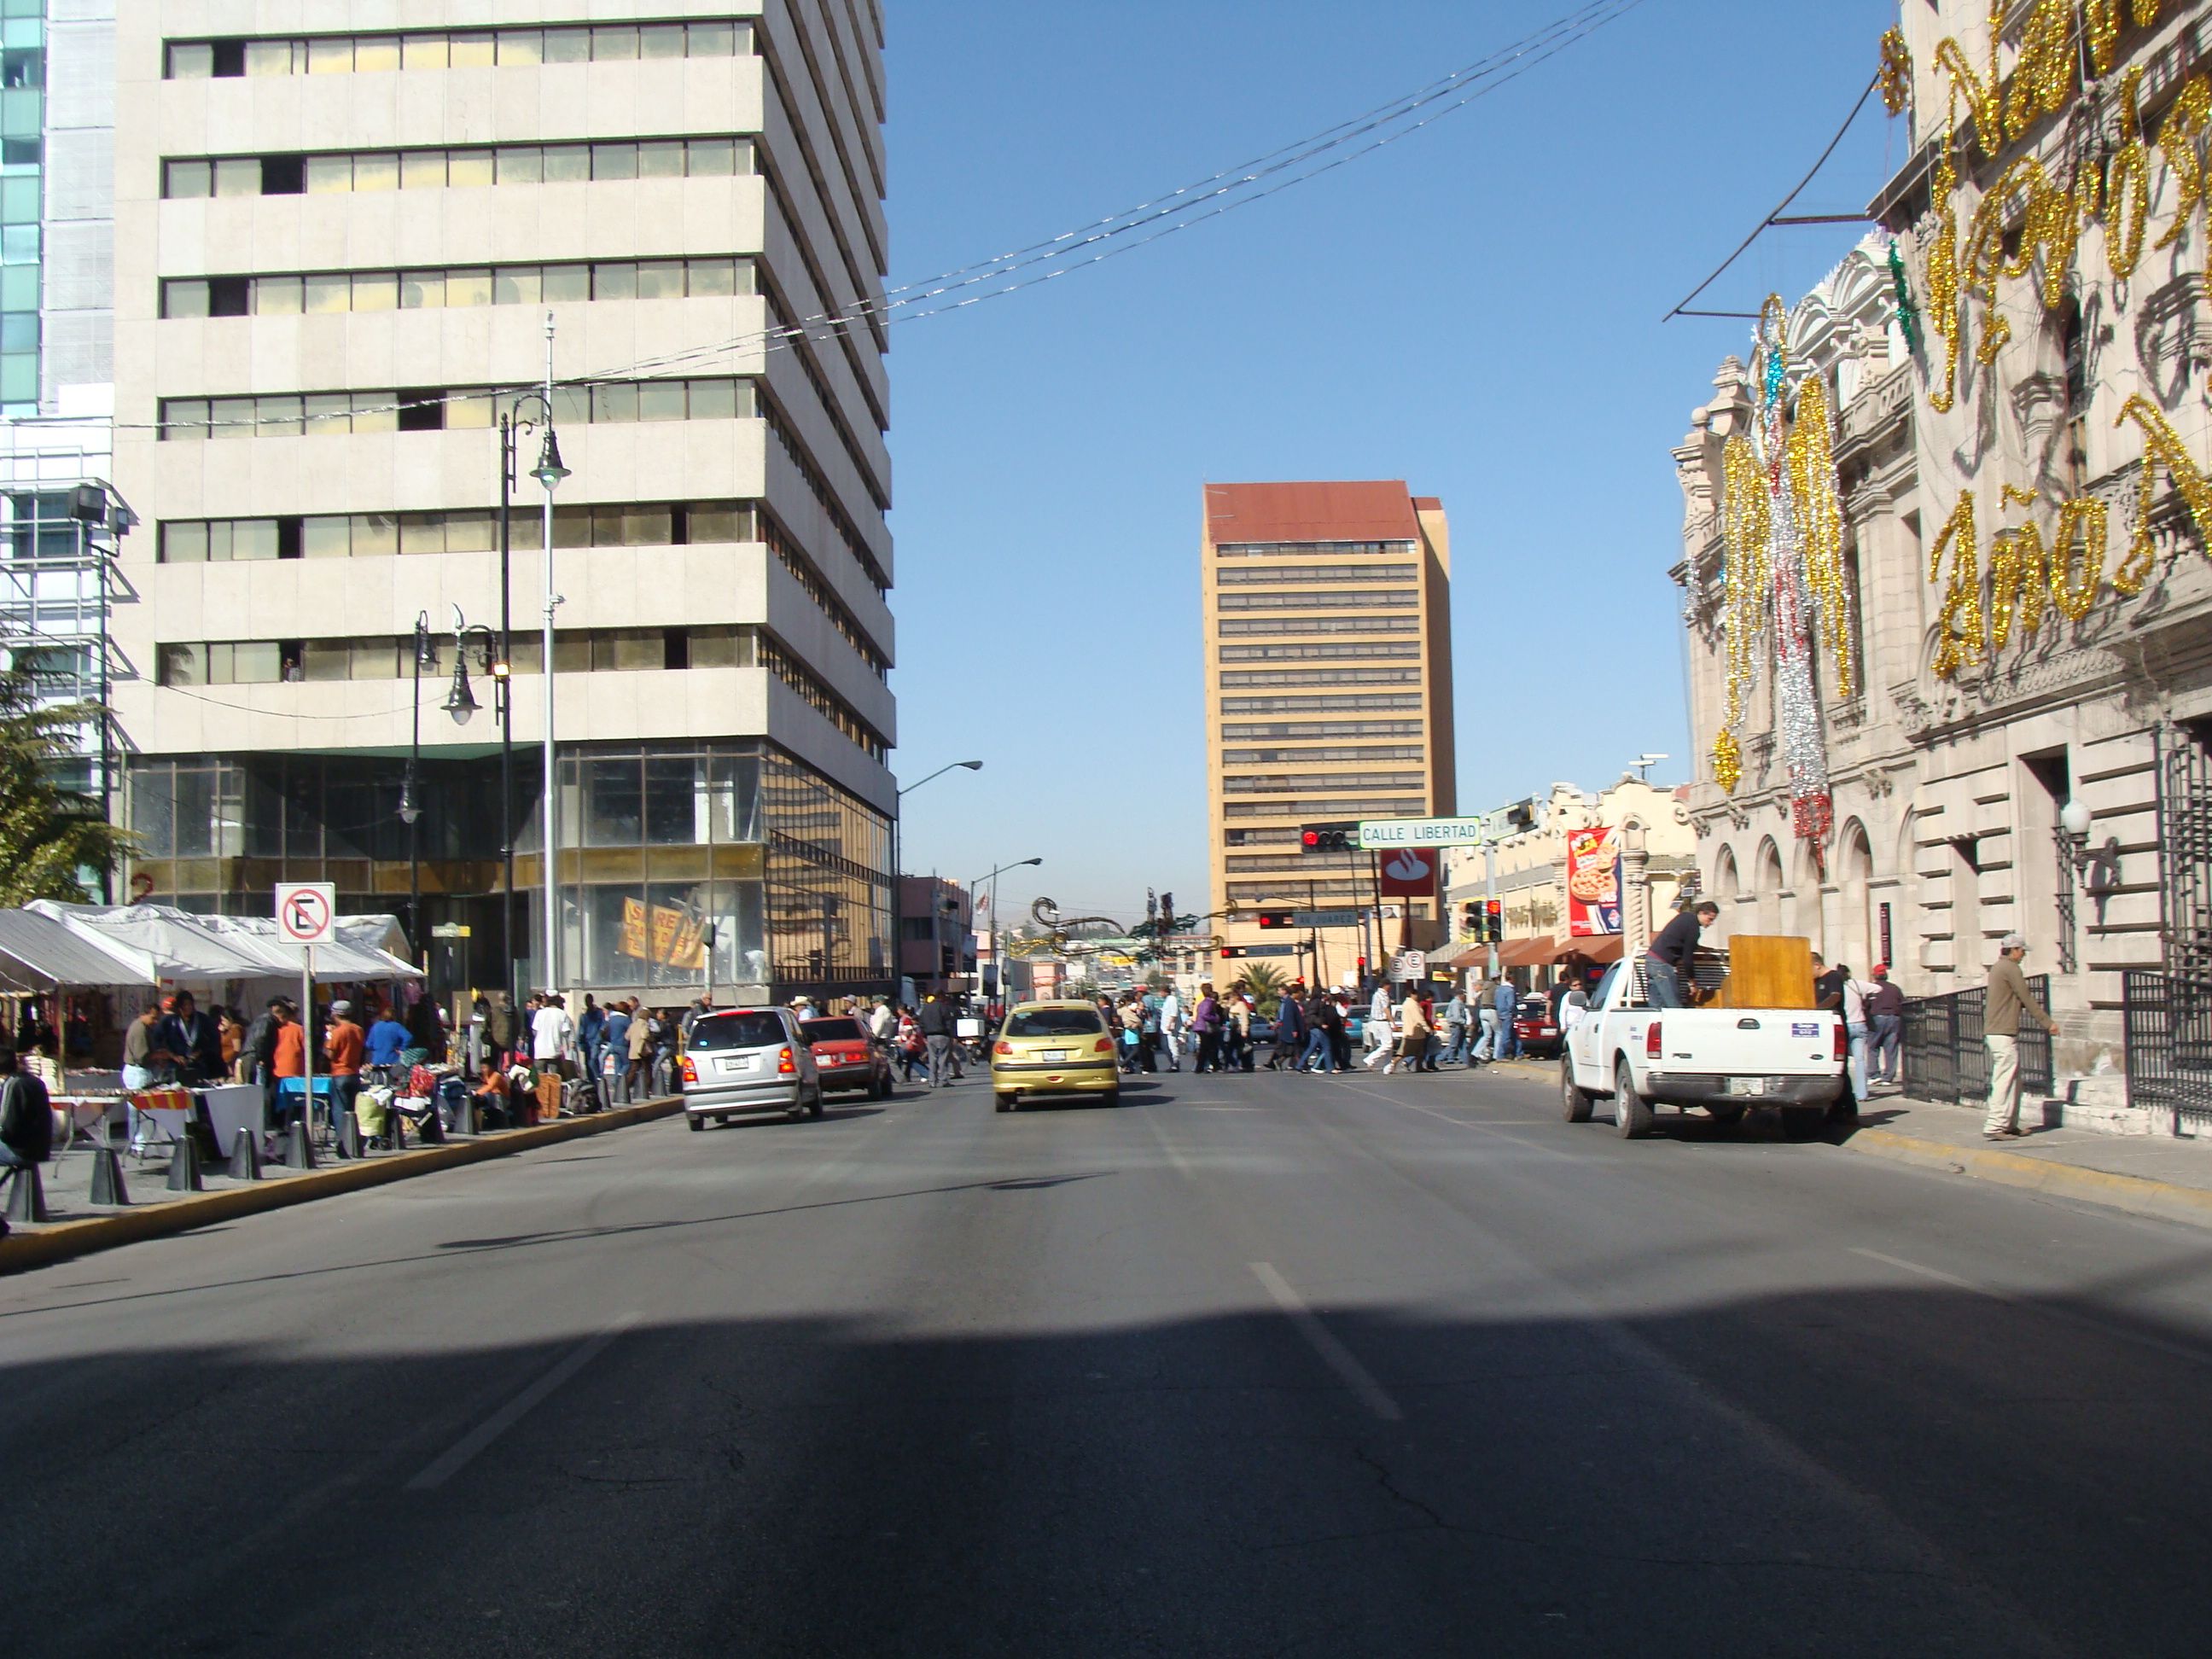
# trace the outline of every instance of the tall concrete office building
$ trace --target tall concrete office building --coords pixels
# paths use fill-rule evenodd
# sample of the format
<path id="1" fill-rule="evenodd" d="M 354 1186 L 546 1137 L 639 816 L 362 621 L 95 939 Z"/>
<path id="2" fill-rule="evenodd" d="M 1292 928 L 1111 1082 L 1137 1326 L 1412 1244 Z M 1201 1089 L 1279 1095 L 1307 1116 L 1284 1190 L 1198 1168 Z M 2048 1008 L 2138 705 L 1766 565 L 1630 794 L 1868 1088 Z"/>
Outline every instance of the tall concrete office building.
<path id="1" fill-rule="evenodd" d="M 711 982 L 720 996 L 860 990 L 891 982 L 889 747 L 895 742 L 885 374 L 882 18 L 877 0 L 315 0 L 276 9 L 232 0 L 154 0 L 122 8 L 115 42 L 115 483 L 143 522 L 124 543 L 115 712 L 125 738 L 133 892 L 204 910 L 264 913 L 278 879 L 332 880 L 343 909 L 396 911 L 426 945 L 441 988 L 544 981 L 675 1003 Z M 539 469 L 549 324 L 560 460 L 551 526 L 556 640 L 544 661 Z M 558 956 L 548 965 L 539 754 L 546 672 L 556 684 Z M 501 423 L 532 422 L 518 437 L 503 610 Z M 504 794 L 494 679 L 512 670 L 514 780 Z"/>
<path id="2" fill-rule="evenodd" d="M 1303 824 L 1453 813 L 1456 806 L 1451 687 L 1449 526 L 1442 504 L 1394 481 L 1206 485 L 1201 558 L 1209 744 L 1210 849 L 1214 906 L 1235 901 L 1243 915 L 1216 929 L 1231 945 L 1282 946 L 1291 935 L 1258 928 L 1249 918 L 1259 908 L 1345 909 L 1374 905 L 1373 868 L 1366 854 L 1305 854 L 1299 842 Z M 1322 933 L 1322 966 L 1334 980 L 1360 955 L 1361 930 L 1341 927 Z M 1415 903 L 1417 921 L 1437 920 L 1432 901 Z"/>

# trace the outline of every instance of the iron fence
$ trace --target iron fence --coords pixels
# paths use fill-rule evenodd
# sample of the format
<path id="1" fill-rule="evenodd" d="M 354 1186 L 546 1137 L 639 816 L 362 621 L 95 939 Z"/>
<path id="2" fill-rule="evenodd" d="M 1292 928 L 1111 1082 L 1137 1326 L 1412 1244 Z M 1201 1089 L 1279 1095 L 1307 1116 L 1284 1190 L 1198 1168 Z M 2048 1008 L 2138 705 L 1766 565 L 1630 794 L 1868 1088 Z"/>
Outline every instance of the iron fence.
<path id="1" fill-rule="evenodd" d="M 1990 1056 L 1983 1037 L 1987 988 L 1978 987 L 1943 995 L 1907 1000 L 1903 1018 L 1901 1048 L 1905 1093 L 1913 1098 L 1956 1103 L 1985 1098 L 1990 1088 Z M 2049 1092 L 2053 1080 L 2052 1044 L 2049 1033 L 2024 1021 L 2018 1036 L 2018 1055 L 2023 1093 Z M 2050 1006 L 2051 976 L 2039 975 L 2028 981 L 2032 994 L 2042 1006 Z"/>
<path id="2" fill-rule="evenodd" d="M 2148 969 L 2128 969 L 2123 973 L 2123 1008 L 2130 1105 L 2172 1110 L 2176 1133 L 2185 1136 L 2212 1133 L 2212 979 L 2200 974 L 2175 974 Z"/>

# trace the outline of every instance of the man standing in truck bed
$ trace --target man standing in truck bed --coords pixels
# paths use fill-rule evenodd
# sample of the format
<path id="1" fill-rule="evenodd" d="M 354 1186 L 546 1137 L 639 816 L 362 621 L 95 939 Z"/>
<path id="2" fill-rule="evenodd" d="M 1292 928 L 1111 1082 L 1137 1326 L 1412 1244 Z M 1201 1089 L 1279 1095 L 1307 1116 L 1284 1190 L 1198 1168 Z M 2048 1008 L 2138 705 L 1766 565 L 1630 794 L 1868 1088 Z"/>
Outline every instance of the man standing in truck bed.
<path id="1" fill-rule="evenodd" d="M 1707 899 L 1677 914 L 1652 941 L 1646 956 L 1648 1002 L 1655 1009 L 1688 1007 L 1687 988 L 1693 981 L 1694 956 L 1704 929 L 1717 919 L 1719 906 Z"/>

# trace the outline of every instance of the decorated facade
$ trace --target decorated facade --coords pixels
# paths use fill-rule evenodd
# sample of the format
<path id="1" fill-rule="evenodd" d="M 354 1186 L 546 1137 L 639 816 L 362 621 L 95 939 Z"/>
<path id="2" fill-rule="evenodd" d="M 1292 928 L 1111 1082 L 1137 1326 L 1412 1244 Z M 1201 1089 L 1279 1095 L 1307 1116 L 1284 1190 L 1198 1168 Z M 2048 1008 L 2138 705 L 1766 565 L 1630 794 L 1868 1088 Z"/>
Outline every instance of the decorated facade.
<path id="1" fill-rule="evenodd" d="M 2053 973 L 2063 1070 L 2124 1057 L 2130 1005 L 2170 994 L 2162 972 L 2212 964 L 2212 307 L 2205 264 L 2212 118 L 2212 6 L 2168 0 L 1912 0 L 1878 47 L 1883 94 L 1908 156 L 1872 204 L 1874 229 L 1812 295 L 1771 301 L 1741 353 L 1725 361 L 1675 458 L 1686 502 L 1683 585 L 1698 769 L 1690 802 L 1704 877 L 1733 930 L 1803 933 L 1856 969 L 1886 959 L 1911 992 L 1932 994 L 1981 984 L 2000 936 L 2017 929 L 2031 940 L 2030 970 Z"/>

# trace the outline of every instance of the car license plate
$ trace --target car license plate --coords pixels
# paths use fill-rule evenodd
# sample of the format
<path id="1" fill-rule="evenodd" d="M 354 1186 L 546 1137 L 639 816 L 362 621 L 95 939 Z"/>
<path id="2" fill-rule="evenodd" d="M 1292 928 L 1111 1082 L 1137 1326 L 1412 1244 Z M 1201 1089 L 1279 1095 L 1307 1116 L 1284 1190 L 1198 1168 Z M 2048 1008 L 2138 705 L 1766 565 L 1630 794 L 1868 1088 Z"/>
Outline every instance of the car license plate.
<path id="1" fill-rule="evenodd" d="M 1766 1093 L 1766 1079 L 1755 1077 L 1752 1078 L 1731 1078 L 1727 1080 L 1728 1092 L 1732 1095 L 1758 1097 Z"/>
<path id="2" fill-rule="evenodd" d="M 719 1069 L 725 1074 L 739 1073 L 750 1069 L 753 1056 L 749 1055 L 723 1056 L 719 1061 Z"/>
<path id="3" fill-rule="evenodd" d="M 1041 1057 L 1043 1062 L 1049 1064 L 1065 1063 L 1067 1059 L 1068 1051 L 1065 1049 L 1042 1051 Z"/>

